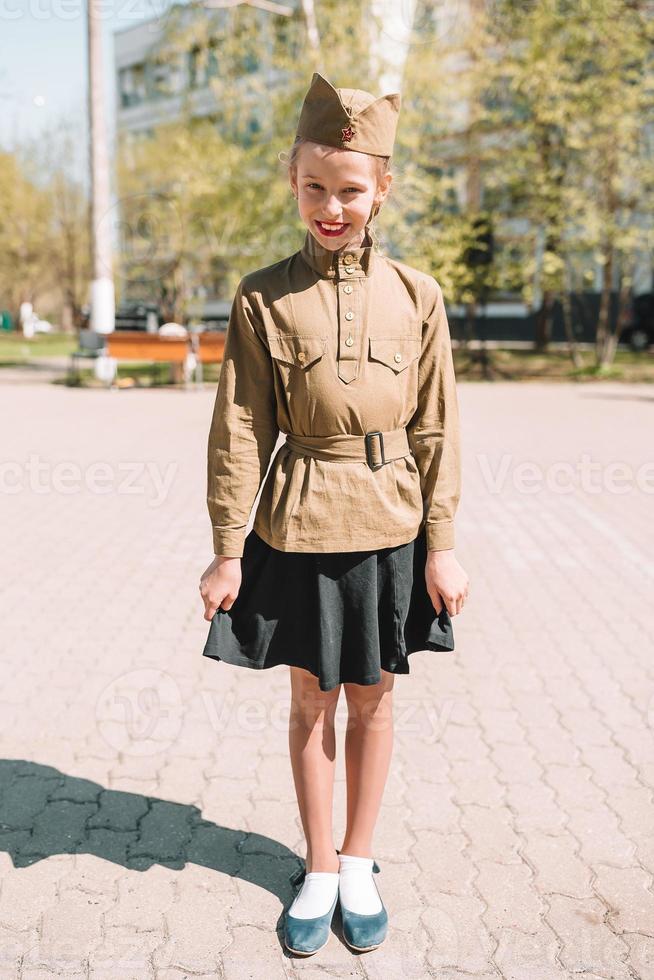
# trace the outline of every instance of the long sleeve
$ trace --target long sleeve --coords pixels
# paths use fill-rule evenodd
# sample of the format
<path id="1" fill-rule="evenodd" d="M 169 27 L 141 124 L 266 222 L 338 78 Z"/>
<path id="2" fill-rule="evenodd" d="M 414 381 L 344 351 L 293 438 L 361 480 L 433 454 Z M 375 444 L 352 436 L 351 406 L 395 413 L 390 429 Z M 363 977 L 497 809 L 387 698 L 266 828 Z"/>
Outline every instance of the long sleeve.
<path id="1" fill-rule="evenodd" d="M 407 427 L 409 442 L 419 470 L 423 501 L 427 548 L 431 550 L 446 550 L 454 547 L 454 518 L 461 492 L 461 463 L 459 413 L 449 327 L 440 285 L 432 278 L 434 290 L 426 304 L 427 315 L 423 322 L 423 334 L 418 376 L 418 399 L 417 408 Z"/>
<path id="2" fill-rule="evenodd" d="M 265 335 L 260 316 L 247 293 L 242 279 L 237 288 L 228 323 L 224 354 L 216 395 L 208 442 L 208 477 L 207 504 L 212 525 L 214 554 L 242 558 L 247 525 L 254 502 L 267 470 L 278 437 L 272 363 L 269 350 L 261 338 Z"/>

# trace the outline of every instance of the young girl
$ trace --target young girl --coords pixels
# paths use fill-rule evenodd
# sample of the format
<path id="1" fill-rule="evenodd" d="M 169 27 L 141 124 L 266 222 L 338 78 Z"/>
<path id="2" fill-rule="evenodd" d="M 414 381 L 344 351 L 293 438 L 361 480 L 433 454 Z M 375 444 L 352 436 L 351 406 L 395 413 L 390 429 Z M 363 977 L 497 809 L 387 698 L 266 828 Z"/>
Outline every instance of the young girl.
<path id="1" fill-rule="evenodd" d="M 417 650 L 454 650 L 451 616 L 461 613 L 468 591 L 468 577 L 454 556 L 453 521 L 461 490 L 458 408 L 448 324 L 441 289 L 434 278 L 377 251 L 371 225 L 393 181 L 389 170 L 400 104 L 399 93 L 379 98 L 359 89 L 336 88 L 315 72 L 302 109 L 289 163 L 290 184 L 307 231 L 299 252 L 241 278 L 233 303 L 209 436 L 208 494 L 215 558 L 202 576 L 200 587 L 210 628 L 203 656 L 256 669 L 291 666 L 290 758 L 307 849 L 305 866 L 292 882 L 301 887 L 283 919 L 286 948 L 301 955 L 313 954 L 327 942 L 336 901 L 340 898 L 344 939 L 354 950 L 374 950 L 386 938 L 387 914 L 374 880 L 373 837 L 393 748 L 392 693 L 395 674 L 409 674 L 408 655 Z M 335 752 L 334 717 L 342 684 L 349 708 L 346 738 L 347 828 L 339 851 L 332 840 L 332 802 Z M 265 476 L 252 530 L 245 534 L 251 510 Z M 287 435 L 267 470 L 281 430 Z"/>

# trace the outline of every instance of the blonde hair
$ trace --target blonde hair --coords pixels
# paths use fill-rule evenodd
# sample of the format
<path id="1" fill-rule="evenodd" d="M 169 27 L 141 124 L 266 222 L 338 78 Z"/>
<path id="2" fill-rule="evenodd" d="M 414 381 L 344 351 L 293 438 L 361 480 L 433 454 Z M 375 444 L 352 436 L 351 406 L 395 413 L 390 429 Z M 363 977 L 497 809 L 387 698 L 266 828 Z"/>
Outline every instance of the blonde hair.
<path id="1" fill-rule="evenodd" d="M 287 171 L 294 171 L 297 167 L 297 160 L 302 143 L 313 142 L 305 137 L 296 137 L 289 154 L 285 151 L 281 151 L 278 158 L 282 164 L 286 166 Z M 391 157 L 379 156 L 371 154 L 363 154 L 373 161 L 373 175 L 379 183 L 385 175 L 390 172 Z M 373 205 L 372 219 L 374 219 L 381 209 L 381 205 Z"/>

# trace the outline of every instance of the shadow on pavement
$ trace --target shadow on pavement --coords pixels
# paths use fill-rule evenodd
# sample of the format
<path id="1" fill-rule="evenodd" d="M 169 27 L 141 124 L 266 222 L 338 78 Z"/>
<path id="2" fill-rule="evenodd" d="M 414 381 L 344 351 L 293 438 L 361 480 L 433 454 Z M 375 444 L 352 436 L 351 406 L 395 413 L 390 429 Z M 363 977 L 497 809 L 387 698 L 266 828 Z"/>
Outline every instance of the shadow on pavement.
<path id="1" fill-rule="evenodd" d="M 628 391 L 621 392 L 613 391 L 595 391 L 585 391 L 581 393 L 583 397 L 598 399 L 614 400 L 635 401 L 654 402 L 654 396 L 647 393 Z"/>
<path id="2" fill-rule="evenodd" d="M 132 793 L 106 789 L 92 781 L 66 775 L 55 768 L 28 761 L 0 759 L 0 848 L 10 855 L 15 867 L 26 867 L 55 854 L 91 854 L 133 870 L 144 871 L 156 864 L 180 870 L 189 862 L 250 882 L 271 892 L 285 905 L 295 895 L 288 877 L 305 863 L 286 847 L 267 837 L 245 831 L 232 830 L 203 819 L 198 807 Z"/>

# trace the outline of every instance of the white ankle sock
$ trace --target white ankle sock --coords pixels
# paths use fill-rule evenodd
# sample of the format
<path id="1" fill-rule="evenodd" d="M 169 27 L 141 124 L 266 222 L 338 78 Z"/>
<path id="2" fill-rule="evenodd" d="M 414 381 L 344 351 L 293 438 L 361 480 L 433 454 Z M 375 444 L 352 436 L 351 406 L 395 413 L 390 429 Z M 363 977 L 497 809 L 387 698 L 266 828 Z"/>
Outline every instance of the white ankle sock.
<path id="1" fill-rule="evenodd" d="M 381 911 L 382 905 L 373 877 L 373 858 L 353 856 L 340 853 L 339 891 L 340 899 L 343 905 L 347 910 L 360 914 L 374 914 Z"/>
<path id="2" fill-rule="evenodd" d="M 289 909 L 289 914 L 297 918 L 312 918 L 326 914 L 330 909 L 337 894 L 339 883 L 339 872 L 309 872 L 305 876 L 300 890 Z"/>

